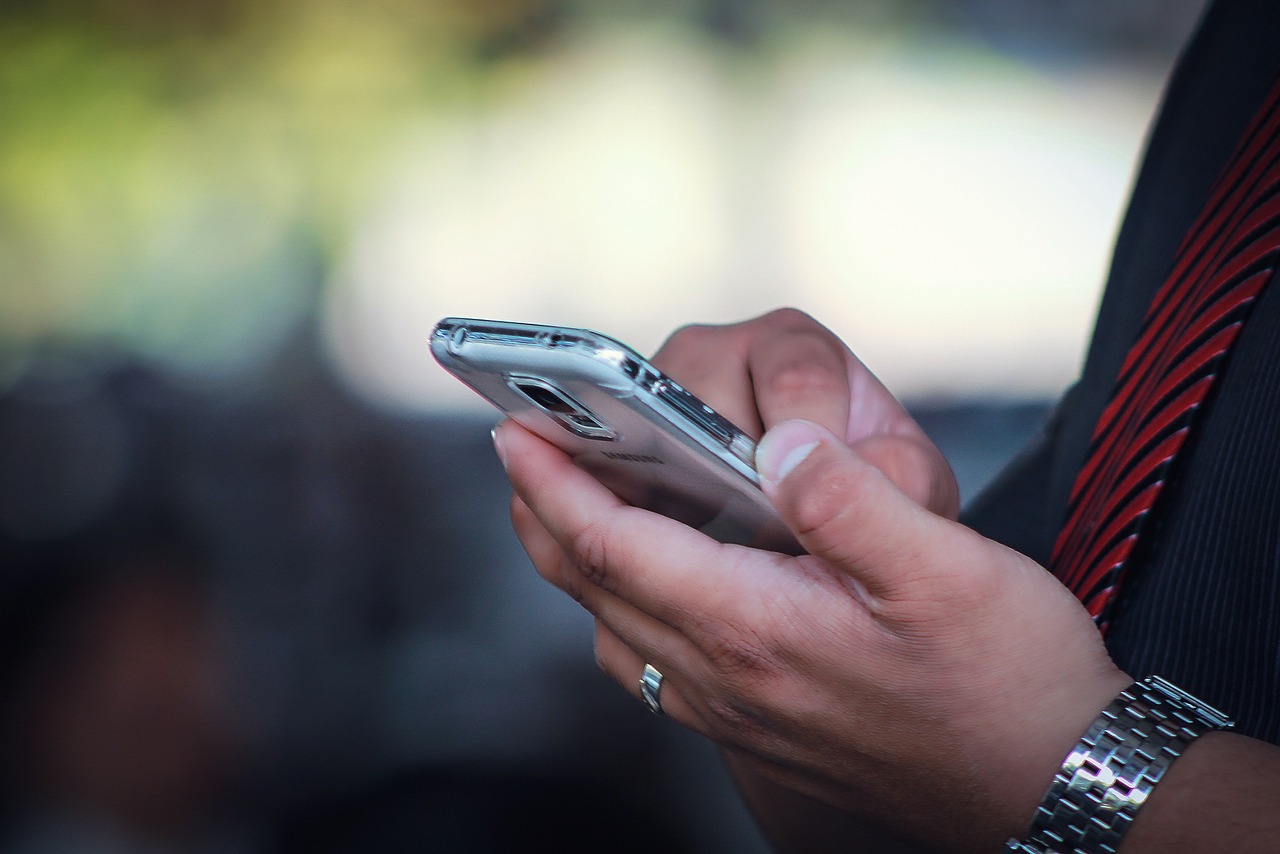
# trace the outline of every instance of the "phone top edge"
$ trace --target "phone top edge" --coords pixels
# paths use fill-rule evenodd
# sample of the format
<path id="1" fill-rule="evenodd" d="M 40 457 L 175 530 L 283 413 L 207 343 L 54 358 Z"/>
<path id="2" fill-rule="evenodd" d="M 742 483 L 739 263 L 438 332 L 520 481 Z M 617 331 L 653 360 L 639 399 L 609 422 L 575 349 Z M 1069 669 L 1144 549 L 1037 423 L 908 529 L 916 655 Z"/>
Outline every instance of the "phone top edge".
<path id="1" fill-rule="evenodd" d="M 709 447 L 719 447 L 730 455 L 723 460 L 754 485 L 759 486 L 759 480 L 754 461 L 756 443 L 750 436 L 670 378 L 658 372 L 658 379 L 646 389 L 663 405 L 670 408 L 680 418 L 698 425 L 705 442 Z"/>
<path id="2" fill-rule="evenodd" d="M 431 332 L 430 345 L 435 359 L 447 367 L 467 343 L 497 344 L 510 346 L 574 350 L 611 363 L 663 406 L 672 412 L 666 416 L 673 421 L 683 419 L 698 424 L 702 431 L 702 441 L 710 448 L 716 447 L 729 452 L 729 458 L 722 458 L 727 465 L 754 485 L 760 486 L 754 462 L 755 441 L 743 431 L 651 364 L 639 353 L 616 339 L 590 329 L 450 316 L 440 320 Z"/>
<path id="3" fill-rule="evenodd" d="M 607 335 L 589 329 L 460 317 L 445 317 L 436 324 L 430 337 L 433 353 L 442 348 L 451 353 L 469 341 L 547 348 L 578 349 L 600 358 L 604 358 L 621 366 L 630 359 L 644 364 L 643 357 L 625 344 Z"/>

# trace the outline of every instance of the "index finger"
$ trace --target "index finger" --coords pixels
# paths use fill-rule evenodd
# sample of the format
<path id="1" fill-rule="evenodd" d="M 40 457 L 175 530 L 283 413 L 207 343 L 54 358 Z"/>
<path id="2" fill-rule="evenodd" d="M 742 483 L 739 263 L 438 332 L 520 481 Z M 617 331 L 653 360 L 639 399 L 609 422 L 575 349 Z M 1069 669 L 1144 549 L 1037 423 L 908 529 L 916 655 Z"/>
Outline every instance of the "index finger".
<path id="1" fill-rule="evenodd" d="M 756 406 L 765 429 L 787 420 L 802 419 L 818 423 L 837 436 L 846 435 L 850 410 L 850 363 L 848 349 L 831 332 L 799 311 L 779 311 L 768 317 L 773 322 L 764 334 L 752 339 L 747 349 L 747 366 L 755 396 Z"/>
<path id="2" fill-rule="evenodd" d="M 838 435 L 845 435 L 850 413 L 851 388 L 857 363 L 843 343 L 832 333 L 808 315 L 795 309 L 780 309 L 746 322 L 723 326 L 693 325 L 677 329 L 653 358 L 653 363 L 756 439 L 770 426 L 795 417 L 817 422 Z"/>
<path id="3" fill-rule="evenodd" d="M 736 587 L 725 578 L 726 565 L 735 565 L 734 555 L 768 555 L 745 547 L 726 546 L 682 523 L 623 503 L 600 483 L 543 439 L 508 421 L 495 428 L 494 439 L 515 492 L 582 575 L 583 579 L 678 630 L 692 615 L 705 611 Z"/>

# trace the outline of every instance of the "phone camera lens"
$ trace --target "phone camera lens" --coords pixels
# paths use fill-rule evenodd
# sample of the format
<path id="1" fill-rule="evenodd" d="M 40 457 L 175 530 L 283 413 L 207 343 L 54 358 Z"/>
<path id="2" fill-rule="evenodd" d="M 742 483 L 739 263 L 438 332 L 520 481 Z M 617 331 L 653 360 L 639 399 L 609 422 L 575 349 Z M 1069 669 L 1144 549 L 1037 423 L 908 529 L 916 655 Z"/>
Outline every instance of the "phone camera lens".
<path id="1" fill-rule="evenodd" d="M 553 417 L 561 426 L 580 437 L 603 441 L 614 441 L 615 435 L 613 431 L 584 407 L 543 380 L 527 378 L 510 378 L 511 386 L 539 408 Z"/>
<path id="2" fill-rule="evenodd" d="M 576 409 L 561 397 L 551 390 L 542 386 L 526 383 L 516 385 L 521 392 L 539 406 L 549 411 L 565 415 L 576 415 Z"/>

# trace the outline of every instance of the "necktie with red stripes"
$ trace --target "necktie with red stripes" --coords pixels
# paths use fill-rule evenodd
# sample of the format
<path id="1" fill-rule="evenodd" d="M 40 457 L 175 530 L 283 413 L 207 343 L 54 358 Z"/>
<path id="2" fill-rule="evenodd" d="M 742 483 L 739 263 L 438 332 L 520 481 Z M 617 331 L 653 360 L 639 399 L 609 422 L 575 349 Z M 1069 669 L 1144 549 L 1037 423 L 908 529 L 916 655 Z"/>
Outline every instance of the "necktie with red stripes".
<path id="1" fill-rule="evenodd" d="M 1078 596 L 1104 632 L 1130 558 L 1176 458 L 1257 297 L 1280 261 L 1280 86 L 1270 92 L 1211 191 L 1209 201 L 1179 247 L 1172 271 L 1153 299 L 1136 341 L 1123 362 L 1109 402 L 1098 421 L 1085 462 L 1070 493 L 1067 520 L 1055 543 L 1049 567 Z"/>

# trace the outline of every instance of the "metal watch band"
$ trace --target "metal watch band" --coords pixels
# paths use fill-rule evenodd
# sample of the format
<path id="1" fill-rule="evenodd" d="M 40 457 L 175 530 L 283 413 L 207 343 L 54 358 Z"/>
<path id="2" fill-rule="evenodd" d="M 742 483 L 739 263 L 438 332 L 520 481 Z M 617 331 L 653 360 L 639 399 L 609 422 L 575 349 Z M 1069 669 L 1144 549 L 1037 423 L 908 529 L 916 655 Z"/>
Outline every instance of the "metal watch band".
<path id="1" fill-rule="evenodd" d="M 1004 850 L 1026 854 L 1115 854 L 1128 827 L 1172 762 L 1198 737 L 1212 730 L 1229 728 L 1234 724 L 1226 715 L 1154 674 L 1122 691 L 1090 727 L 1066 759 L 1036 811 L 1027 840 L 1010 840 Z"/>

